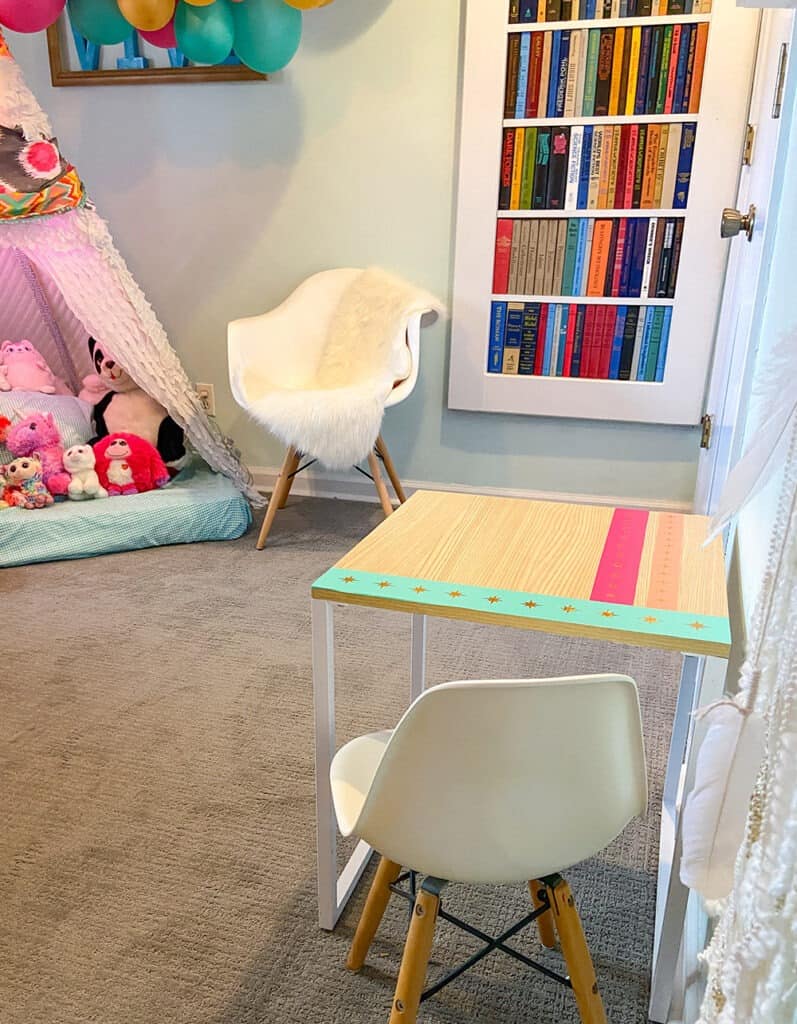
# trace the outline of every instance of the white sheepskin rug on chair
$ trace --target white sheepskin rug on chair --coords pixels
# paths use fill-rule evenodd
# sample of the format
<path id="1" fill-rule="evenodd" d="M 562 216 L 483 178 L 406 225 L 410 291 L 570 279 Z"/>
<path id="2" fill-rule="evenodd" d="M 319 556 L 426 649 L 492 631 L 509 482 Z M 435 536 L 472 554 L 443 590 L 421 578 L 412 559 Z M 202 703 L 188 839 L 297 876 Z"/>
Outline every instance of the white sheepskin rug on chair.
<path id="1" fill-rule="evenodd" d="M 373 268 L 362 271 L 343 292 L 332 316 L 314 378 L 299 387 L 287 388 L 247 375 L 250 414 L 286 444 L 318 460 L 329 469 L 342 469 L 359 463 L 372 451 L 381 427 L 385 403 L 395 384 L 407 378 L 411 370 L 411 359 L 406 340 L 406 326 L 411 315 L 432 310 L 443 312 L 438 299 L 381 269 Z"/>

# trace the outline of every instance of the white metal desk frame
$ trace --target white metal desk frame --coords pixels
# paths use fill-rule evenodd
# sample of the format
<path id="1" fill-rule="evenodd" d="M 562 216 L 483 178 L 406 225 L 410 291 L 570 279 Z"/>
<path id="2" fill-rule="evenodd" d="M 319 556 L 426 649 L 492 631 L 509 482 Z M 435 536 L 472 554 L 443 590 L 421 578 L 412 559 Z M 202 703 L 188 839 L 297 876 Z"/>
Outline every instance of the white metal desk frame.
<path id="1" fill-rule="evenodd" d="M 653 962 L 649 1018 L 661 1024 L 668 1019 L 689 891 L 681 884 L 678 871 L 681 855 L 681 798 L 694 774 L 692 711 L 722 693 L 725 660 L 684 654 L 663 791 Z M 322 929 L 333 930 L 374 851 L 363 841 L 359 842 L 341 874 L 337 875 L 337 829 L 332 798 L 329 771 L 335 748 L 334 601 L 312 599 L 313 682 L 315 717 L 315 764 L 316 786 L 319 924 Z M 404 612 L 411 616 L 410 701 L 421 695 L 425 686 L 426 639 L 426 615 Z M 711 685 L 704 684 L 704 677 L 711 680 Z M 705 672 L 707 663 L 713 671 Z"/>

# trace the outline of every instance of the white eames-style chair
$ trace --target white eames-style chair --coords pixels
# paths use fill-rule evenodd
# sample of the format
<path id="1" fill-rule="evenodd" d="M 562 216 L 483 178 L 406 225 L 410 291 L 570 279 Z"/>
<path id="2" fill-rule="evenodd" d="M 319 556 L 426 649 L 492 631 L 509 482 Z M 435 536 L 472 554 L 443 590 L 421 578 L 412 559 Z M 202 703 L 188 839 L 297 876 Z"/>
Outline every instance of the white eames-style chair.
<path id="1" fill-rule="evenodd" d="M 645 757 L 637 690 L 633 679 L 615 674 L 550 679 L 453 682 L 430 688 L 415 701 L 393 731 L 370 734 L 351 741 L 338 752 L 331 767 L 333 801 L 341 833 L 362 838 L 382 855 L 351 946 L 347 967 L 357 971 L 363 963 L 393 891 L 415 902 L 390 1017 L 391 1024 L 414 1024 L 420 1003 L 489 952 L 500 950 L 572 988 L 583 1024 L 604 1024 L 606 1019 L 592 961 L 571 891 L 559 872 L 603 850 L 635 816 L 645 813 L 647 799 Z M 437 917 L 464 926 L 441 908 L 441 893 L 447 882 L 528 884 L 533 908 L 527 917 L 495 939 L 468 925 L 466 929 L 486 944 L 468 963 L 423 992 Z M 543 946 L 555 947 L 557 936 L 570 978 L 548 970 L 507 945 L 508 938 L 535 920 Z M 410 894 L 401 890 L 404 880 L 410 879 Z M 425 876 L 416 890 L 416 875 Z"/>
<path id="2" fill-rule="evenodd" d="M 338 268 L 313 274 L 296 288 L 278 307 L 261 315 L 235 320 L 228 325 L 228 359 L 230 384 L 235 401 L 244 411 L 251 412 L 258 378 L 265 378 L 282 388 L 294 390 L 301 402 L 301 391 L 313 377 L 324 350 L 331 321 L 346 290 L 364 272 L 357 268 Z M 384 409 L 395 406 L 410 396 L 418 380 L 422 320 L 431 310 L 410 313 L 395 342 L 392 367 L 395 373 L 392 389 L 384 396 Z M 316 453 L 306 447 L 289 446 L 277 479 L 257 543 L 258 550 L 264 547 L 278 510 L 285 507 L 294 478 L 305 466 L 299 467 L 304 455 L 314 462 Z M 404 489 L 381 432 L 368 459 L 369 468 L 382 509 L 388 516 L 394 509 L 379 466 L 381 460 L 400 504 L 406 500 Z"/>

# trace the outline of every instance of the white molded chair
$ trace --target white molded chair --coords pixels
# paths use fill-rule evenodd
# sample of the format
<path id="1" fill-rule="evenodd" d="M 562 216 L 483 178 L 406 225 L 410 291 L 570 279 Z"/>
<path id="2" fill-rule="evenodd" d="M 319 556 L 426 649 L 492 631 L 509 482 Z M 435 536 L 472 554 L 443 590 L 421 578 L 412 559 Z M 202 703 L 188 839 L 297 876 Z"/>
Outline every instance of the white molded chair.
<path id="1" fill-rule="evenodd" d="M 231 388 L 237 405 L 250 412 L 256 380 L 265 378 L 281 387 L 300 391 L 314 375 L 323 351 L 330 322 L 345 291 L 363 271 L 357 268 L 340 268 L 317 273 L 306 280 L 276 308 L 261 315 L 232 321 L 228 326 L 228 359 Z M 393 346 L 395 383 L 384 401 L 385 409 L 398 404 L 411 394 L 417 382 L 419 367 L 421 322 L 426 312 L 410 314 Z M 314 452 L 289 446 L 279 474 L 257 543 L 257 549 L 263 549 L 278 509 L 284 507 L 303 455 L 314 460 Z M 381 432 L 368 458 L 369 468 L 385 516 L 394 510 L 377 461 L 382 460 L 400 504 L 407 500 L 401 482 Z"/>
<path id="2" fill-rule="evenodd" d="M 570 889 L 559 872 L 603 850 L 636 815 L 644 814 L 647 801 L 645 758 L 637 689 L 633 680 L 616 674 L 553 679 L 452 682 L 429 689 L 412 704 L 394 731 L 370 734 L 351 741 L 338 752 L 330 768 L 333 799 L 341 833 L 364 839 L 382 855 L 346 964 L 353 971 L 362 966 L 395 885 L 416 872 L 427 876 L 417 893 L 391 1013 L 390 1024 L 414 1023 L 421 998 L 443 886 L 449 881 L 476 883 L 528 883 L 534 908 L 520 927 L 536 919 L 543 945 L 553 947 L 557 932 L 570 977 L 556 979 L 572 986 L 583 1024 L 603 1024 L 606 1020 L 592 962 Z M 499 948 L 532 967 L 539 966 L 504 945 L 517 926 L 495 940 L 481 934 L 487 944 L 478 957 Z M 442 984 L 462 973 L 458 968 Z"/>

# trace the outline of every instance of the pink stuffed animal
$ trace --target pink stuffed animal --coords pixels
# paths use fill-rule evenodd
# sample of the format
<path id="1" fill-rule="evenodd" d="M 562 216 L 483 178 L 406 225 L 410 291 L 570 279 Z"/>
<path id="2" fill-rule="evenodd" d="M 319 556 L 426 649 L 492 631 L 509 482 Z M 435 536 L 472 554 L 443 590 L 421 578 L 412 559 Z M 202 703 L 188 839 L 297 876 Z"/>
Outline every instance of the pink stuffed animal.
<path id="1" fill-rule="evenodd" d="M 14 389 L 37 391 L 53 395 L 56 391 L 56 380 L 47 363 L 29 340 L 16 341 L 6 340 L 0 344 L 0 391 L 8 391 Z"/>
<path id="2" fill-rule="evenodd" d="M 44 484 L 53 496 L 66 496 L 71 479 L 70 474 L 64 470 L 62 440 L 52 414 L 31 413 L 26 417 L 14 423 L 8 431 L 6 439 L 6 446 L 16 458 L 29 456 L 36 452 L 41 458 Z"/>

